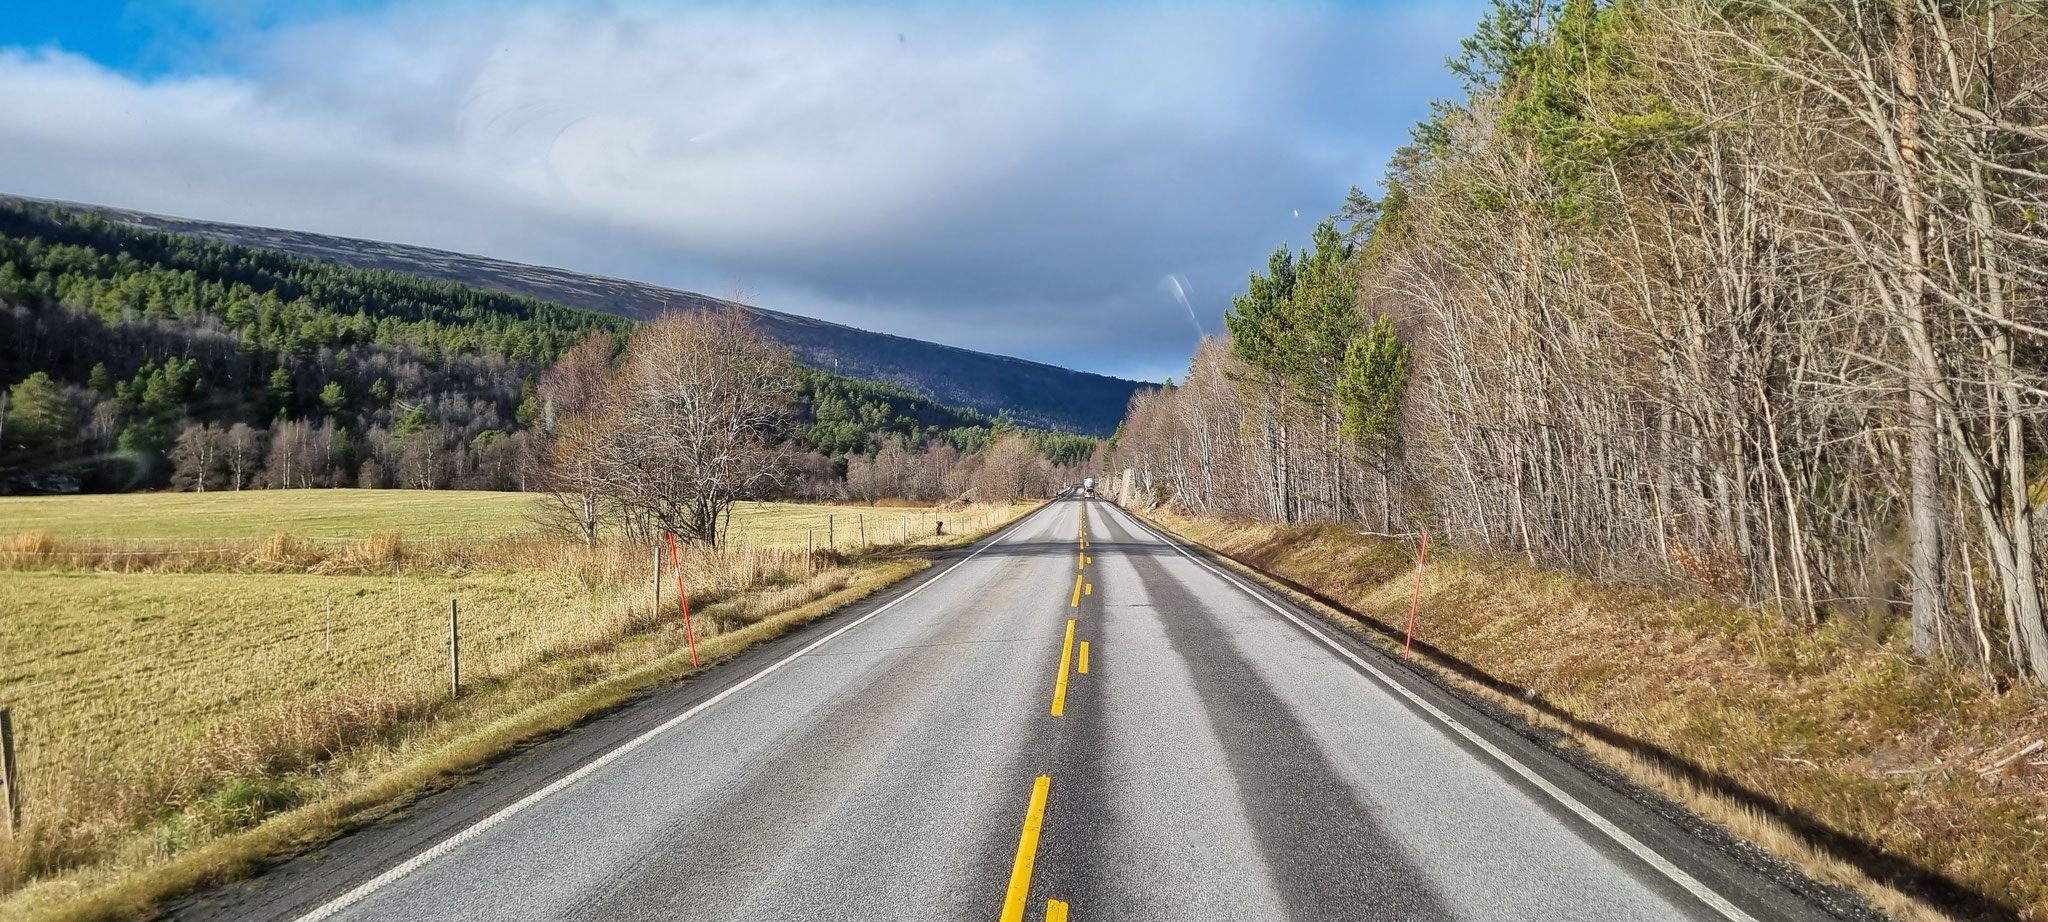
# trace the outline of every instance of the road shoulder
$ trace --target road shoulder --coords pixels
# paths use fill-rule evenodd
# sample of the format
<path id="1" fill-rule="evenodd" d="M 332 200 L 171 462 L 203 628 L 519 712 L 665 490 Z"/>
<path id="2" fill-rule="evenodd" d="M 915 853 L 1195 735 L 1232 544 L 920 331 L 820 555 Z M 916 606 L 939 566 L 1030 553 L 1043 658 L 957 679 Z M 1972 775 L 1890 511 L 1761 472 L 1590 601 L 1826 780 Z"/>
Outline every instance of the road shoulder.
<path id="1" fill-rule="evenodd" d="M 1757 919 L 1832 919 L 1871 922 L 1890 919 L 1853 890 L 1817 881 L 1783 859 L 1740 837 L 1595 756 L 1584 740 L 1514 696 L 1463 678 L 1470 668 L 1424 653 L 1403 659 L 1398 638 L 1386 627 L 1289 587 L 1283 581 L 1183 537 L 1139 514 L 1118 508 L 1162 539 L 1231 577 L 1243 590 L 1301 616 L 1298 628 L 1323 643 L 1347 651 L 1375 668 L 1375 680 L 1396 682 L 1404 690 L 1472 730 L 1500 750 Z M 1602 834 L 1510 770 L 1501 767 L 1500 775 L 1592 839 Z M 1500 764 L 1467 741 L 1460 741 L 1480 759 Z"/>

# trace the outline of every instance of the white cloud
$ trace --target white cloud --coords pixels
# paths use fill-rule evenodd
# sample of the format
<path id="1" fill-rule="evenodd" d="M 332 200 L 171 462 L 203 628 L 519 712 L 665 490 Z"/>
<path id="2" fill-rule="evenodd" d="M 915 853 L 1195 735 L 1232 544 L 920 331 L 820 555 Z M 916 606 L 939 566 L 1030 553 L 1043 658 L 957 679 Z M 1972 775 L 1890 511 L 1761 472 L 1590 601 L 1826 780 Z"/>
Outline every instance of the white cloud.
<path id="1" fill-rule="evenodd" d="M 1169 271 L 1189 279 L 1210 327 L 1244 273 L 1285 236 L 1301 242 L 1309 228 L 1282 209 L 1334 209 L 1348 184 L 1368 184 L 1431 94 L 1447 91 L 1439 64 L 1474 12 L 1420 1 L 1373 10 L 1312 7 L 908 10 L 765 7 L 451 8 L 347 14 L 254 36 L 224 75 L 133 78 L 56 51 L 0 51 L 0 191 L 89 201 L 188 216 L 388 239 L 592 270 L 719 293 L 742 284 L 759 303 L 893 332 L 1116 373 L 1174 366 L 1192 345 L 1185 312 L 1157 283 Z"/>

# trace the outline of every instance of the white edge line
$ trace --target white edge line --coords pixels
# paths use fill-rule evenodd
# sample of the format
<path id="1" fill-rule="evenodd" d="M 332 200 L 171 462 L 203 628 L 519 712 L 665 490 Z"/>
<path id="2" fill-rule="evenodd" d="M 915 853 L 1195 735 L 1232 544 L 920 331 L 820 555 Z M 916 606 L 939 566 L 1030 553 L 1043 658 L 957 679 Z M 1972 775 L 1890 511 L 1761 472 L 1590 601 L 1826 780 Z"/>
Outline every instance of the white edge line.
<path id="1" fill-rule="evenodd" d="M 328 902 L 296 918 L 295 922 L 320 922 L 348 908 L 435 859 L 472 840 L 506 820 L 593 773 L 805 655 L 866 622 L 890 610 L 949 575 L 990 548 L 1024 530 L 1016 526 L 1007 533 L 988 542 L 947 569 L 886 604 L 773 663 L 654 728 L 597 757 L 576 770 L 445 839 Z M 1058 498 L 1012 524 L 1021 526 L 1055 504 Z"/>
<path id="2" fill-rule="evenodd" d="M 1118 507 L 1118 511 L 1194 563 L 1230 583 L 1300 627 L 1322 643 L 1410 701 L 1632 853 L 1732 922 L 1754 922 L 1758 921 L 1670 861 L 1469 728 L 1346 647 L 1339 644 L 1289 610 L 1219 568 L 1185 550 L 1173 539 Z"/>

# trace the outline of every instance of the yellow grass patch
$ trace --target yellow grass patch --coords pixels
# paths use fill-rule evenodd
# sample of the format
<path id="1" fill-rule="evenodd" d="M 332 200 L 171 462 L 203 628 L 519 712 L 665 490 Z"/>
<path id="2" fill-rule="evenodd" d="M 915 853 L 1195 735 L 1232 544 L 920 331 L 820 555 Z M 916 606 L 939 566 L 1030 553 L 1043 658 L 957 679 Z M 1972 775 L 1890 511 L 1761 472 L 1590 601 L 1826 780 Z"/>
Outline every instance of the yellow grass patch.
<path id="1" fill-rule="evenodd" d="M 179 887 L 226 876 L 287 840 L 329 834 L 348 818 L 445 774 L 470 767 L 526 737 L 564 724 L 687 667 L 673 574 L 663 574 L 661 611 L 654 610 L 651 548 L 606 544 L 593 549 L 527 532 L 425 537 L 374 491 L 270 491 L 261 498 L 365 495 L 364 525 L 352 536 L 307 537 L 281 530 L 208 540 L 139 534 L 147 516 L 114 528 L 98 518 L 104 497 L 65 497 L 83 506 L 69 521 L 126 536 L 96 539 L 53 525 L 0 541 L 0 685 L 18 730 L 29 809 L 25 834 L 0 844 L 0 919 L 93 917 L 130 912 Z M 728 654 L 922 568 L 916 549 L 958 543 L 969 520 L 986 529 L 1008 521 L 1029 505 L 947 512 L 949 537 L 882 545 L 869 520 L 871 551 L 804 554 L 799 530 L 821 507 L 750 504 L 733 523 L 762 542 L 721 551 L 686 547 L 682 562 L 701 648 L 711 658 Z M 465 693 L 447 697 L 448 600 L 460 599 Z M 215 494 L 224 510 L 259 494 Z"/>
<path id="2" fill-rule="evenodd" d="M 314 543 L 351 542 L 374 534 L 389 534 L 410 540 L 525 537 L 538 531 L 535 518 L 543 502 L 536 494 L 508 492 L 322 489 L 58 496 L 0 497 L 0 540 L 39 532 L 58 539 L 125 539 L 139 543 L 188 540 L 259 539 L 283 533 Z M 748 502 L 735 507 L 731 531 L 736 544 L 802 545 L 810 532 L 823 547 L 829 526 L 841 547 L 853 544 L 864 524 L 871 543 L 895 543 L 907 521 L 912 537 L 929 533 L 931 521 L 950 518 L 949 531 L 986 525 L 994 513 L 986 506 L 947 510 L 940 506 L 912 505 L 887 506 Z"/>

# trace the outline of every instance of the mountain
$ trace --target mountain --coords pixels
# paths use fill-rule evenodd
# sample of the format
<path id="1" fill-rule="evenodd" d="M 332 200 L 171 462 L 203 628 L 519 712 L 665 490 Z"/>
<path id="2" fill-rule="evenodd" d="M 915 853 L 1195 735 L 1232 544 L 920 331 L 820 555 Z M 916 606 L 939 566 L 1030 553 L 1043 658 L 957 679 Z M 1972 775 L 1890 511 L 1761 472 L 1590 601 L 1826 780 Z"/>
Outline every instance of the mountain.
<path id="1" fill-rule="evenodd" d="M 296 231 L 194 220 L 78 203 L 0 196 L 3 201 L 97 213 L 109 221 L 265 249 L 347 267 L 393 271 L 474 286 L 645 321 L 665 311 L 736 307 L 749 313 L 763 332 L 787 346 L 802 364 L 904 388 L 945 404 L 958 405 L 993 415 L 1008 412 L 1019 424 L 1106 436 L 1116 429 L 1132 395 L 1150 384 L 881 333 L 645 283 L 422 247 Z"/>

